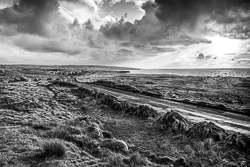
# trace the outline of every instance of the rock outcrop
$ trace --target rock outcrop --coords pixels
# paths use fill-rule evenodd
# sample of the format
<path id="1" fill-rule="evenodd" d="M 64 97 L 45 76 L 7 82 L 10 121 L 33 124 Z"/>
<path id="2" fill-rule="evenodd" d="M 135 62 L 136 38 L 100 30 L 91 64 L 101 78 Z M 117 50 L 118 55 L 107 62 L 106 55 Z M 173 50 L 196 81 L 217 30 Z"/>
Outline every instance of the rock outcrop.
<path id="1" fill-rule="evenodd" d="M 215 141 L 219 141 L 224 140 L 227 134 L 226 131 L 218 126 L 211 122 L 200 122 L 195 124 L 188 130 L 188 134 L 190 137 L 197 138 L 201 138 L 199 139 L 203 140 L 207 138 L 211 138 L 215 140 Z"/>
<path id="2" fill-rule="evenodd" d="M 172 132 L 186 132 L 190 126 L 190 125 L 187 119 L 186 119 L 178 113 L 171 110 L 168 111 L 170 112 L 168 112 L 157 119 L 156 122 L 159 126 L 161 130 L 165 131 L 168 130 Z"/>

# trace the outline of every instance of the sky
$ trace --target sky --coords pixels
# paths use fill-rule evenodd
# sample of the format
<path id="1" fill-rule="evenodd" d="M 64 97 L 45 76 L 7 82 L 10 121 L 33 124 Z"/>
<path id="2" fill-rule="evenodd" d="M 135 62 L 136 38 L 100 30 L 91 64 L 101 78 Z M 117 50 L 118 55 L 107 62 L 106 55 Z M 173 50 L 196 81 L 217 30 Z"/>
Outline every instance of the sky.
<path id="1" fill-rule="evenodd" d="M 0 0 L 0 64 L 13 64 L 72 65 L 106 65 L 141 68 L 152 68 L 156 69 L 171 68 L 239 68 L 250 67 L 250 0 L 35 0 Z"/>

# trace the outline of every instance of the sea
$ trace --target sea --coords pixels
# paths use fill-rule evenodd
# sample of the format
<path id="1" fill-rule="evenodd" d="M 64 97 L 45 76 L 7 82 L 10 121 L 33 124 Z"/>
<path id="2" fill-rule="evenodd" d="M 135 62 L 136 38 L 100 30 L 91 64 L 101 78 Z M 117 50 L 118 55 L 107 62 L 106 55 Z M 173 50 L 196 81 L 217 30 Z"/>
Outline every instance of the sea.
<path id="1" fill-rule="evenodd" d="M 250 77 L 250 68 L 230 68 L 232 69 L 226 68 L 228 69 L 147 69 L 133 70 L 129 70 L 130 72 L 130 74 L 166 74 L 171 75 L 188 76 L 197 76 L 208 77 L 206 76 L 215 77 Z"/>

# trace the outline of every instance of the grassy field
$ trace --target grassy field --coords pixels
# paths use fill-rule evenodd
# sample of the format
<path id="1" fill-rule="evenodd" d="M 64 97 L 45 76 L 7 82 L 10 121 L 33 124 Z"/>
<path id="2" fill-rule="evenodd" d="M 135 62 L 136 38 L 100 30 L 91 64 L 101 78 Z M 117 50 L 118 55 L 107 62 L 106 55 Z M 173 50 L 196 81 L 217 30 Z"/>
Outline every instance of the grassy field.
<path id="1" fill-rule="evenodd" d="M 44 67 L 2 66 L 0 72 L 0 166 L 55 167 L 77 166 L 102 167 L 136 167 L 141 166 L 156 167 L 175 166 L 173 167 L 200 166 L 250 166 L 250 140 L 249 136 L 224 130 L 212 123 L 207 122 L 193 123 L 169 108 L 164 114 L 145 105 L 139 105 L 120 100 L 113 96 L 91 89 L 86 89 L 71 82 L 75 76 L 86 75 L 90 70 L 93 74 L 101 71 L 97 69 L 91 70 L 87 68 L 83 69 Z"/>

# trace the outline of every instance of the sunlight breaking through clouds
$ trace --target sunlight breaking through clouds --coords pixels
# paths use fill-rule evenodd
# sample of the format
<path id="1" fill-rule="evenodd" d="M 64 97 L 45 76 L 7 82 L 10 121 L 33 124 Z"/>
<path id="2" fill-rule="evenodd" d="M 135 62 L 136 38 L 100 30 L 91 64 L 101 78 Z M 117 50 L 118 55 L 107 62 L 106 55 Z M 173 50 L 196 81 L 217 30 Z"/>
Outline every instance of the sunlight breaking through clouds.
<path id="1" fill-rule="evenodd" d="M 104 1 L 98 0 L 39 0 L 35 2 L 28 0 L 17 0 L 12 7 L 13 2 L 5 1 L 0 1 L 0 35 L 1 39 L 0 44 L 2 49 L 0 56 L 3 61 L 11 63 L 16 61 L 11 56 L 16 56 L 21 59 L 20 51 L 24 55 L 32 55 L 30 60 L 23 58 L 22 62 L 32 63 L 37 60 L 43 63 L 42 59 L 47 60 L 54 55 L 61 56 L 56 63 L 60 64 L 67 63 L 71 58 L 78 59 L 78 64 L 90 64 L 123 65 L 137 67 L 160 68 L 205 67 L 214 67 L 222 65 L 230 67 L 244 67 L 249 66 L 249 44 L 250 33 L 248 20 L 250 16 L 248 8 L 250 5 L 247 1 L 242 0 L 216 1 L 209 0 L 203 3 L 197 0 L 190 2 L 179 0 L 175 1 L 171 0 L 164 1 L 160 0 L 153 1 L 149 0 L 139 0 L 141 1 L 129 0 L 124 1 L 118 0 L 108 0 Z M 127 17 L 130 13 L 141 12 L 140 10 L 144 10 L 144 16 L 133 23 L 127 21 Z M 120 17 L 114 14 L 110 15 L 114 4 L 120 4 L 114 10 L 124 11 L 124 15 Z M 124 10 L 121 5 L 128 3 L 134 3 L 134 8 Z M 110 5 L 110 13 L 105 14 L 102 10 L 103 5 Z M 11 52 L 14 48 L 20 50 Z M 9 55 L 10 52 L 15 55 Z"/>

